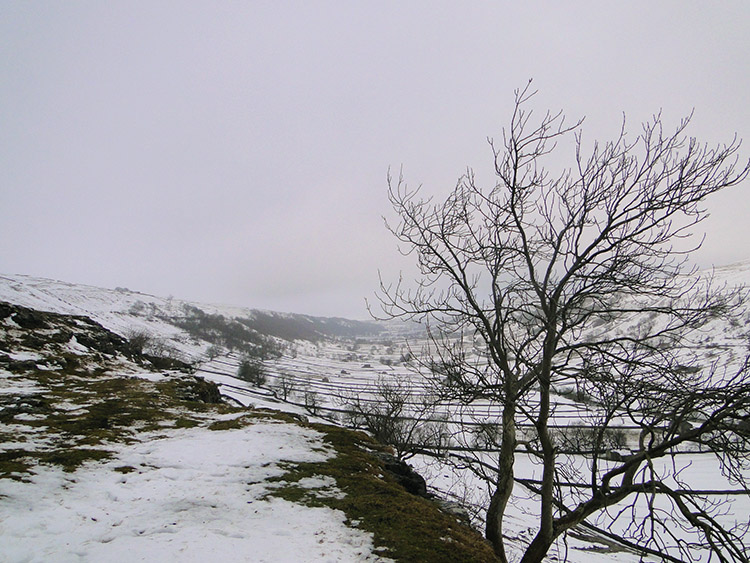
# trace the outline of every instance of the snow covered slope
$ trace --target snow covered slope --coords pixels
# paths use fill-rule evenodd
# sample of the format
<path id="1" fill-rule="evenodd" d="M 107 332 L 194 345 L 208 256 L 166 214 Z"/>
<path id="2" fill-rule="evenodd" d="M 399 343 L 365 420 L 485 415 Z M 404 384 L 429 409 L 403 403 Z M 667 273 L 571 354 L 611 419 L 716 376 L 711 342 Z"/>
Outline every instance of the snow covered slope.
<path id="1" fill-rule="evenodd" d="M 382 448 L 360 434 L 317 424 L 283 412 L 243 408 L 222 402 L 216 386 L 193 374 L 155 367 L 152 360 L 132 347 L 131 343 L 84 316 L 71 316 L 0 303 L 0 562 L 43 561 L 203 561 L 220 556 L 224 561 L 293 562 L 391 561 L 417 544 L 432 561 L 487 560 L 491 552 L 482 538 L 431 503 L 406 491 L 373 453 Z M 425 520 L 418 522 L 409 507 Z M 415 541 L 403 533 L 412 529 Z M 365 494 L 382 500 L 377 504 Z"/>
<path id="2" fill-rule="evenodd" d="M 361 321 L 265 311 L 233 306 L 189 302 L 169 297 L 160 297 L 122 288 L 109 289 L 21 275 L 0 275 L 0 300 L 44 311 L 88 316 L 112 331 L 122 334 L 141 328 L 150 330 L 162 337 L 175 337 L 179 332 L 166 319 L 183 317 L 194 307 L 207 314 L 245 320 L 250 328 L 264 334 L 287 340 L 306 339 L 311 341 L 339 337 L 356 338 L 376 335 L 387 329 L 384 325 L 370 321 Z"/>
<path id="3" fill-rule="evenodd" d="M 102 289 L 18 275 L 0 276 L 0 300 L 48 311 L 88 316 L 120 335 L 129 336 L 144 331 L 170 349 L 171 355 L 200 364 L 198 373 L 220 385 L 222 392 L 243 404 L 272 408 L 309 416 L 311 412 L 333 418 L 340 414 L 341 401 L 348 395 L 371 397 L 378 379 L 386 377 L 411 378 L 412 374 L 402 360 L 409 350 L 392 327 L 367 323 L 256 311 L 244 308 L 184 302 L 177 299 L 152 296 L 125 289 Z M 211 342 L 200 339 L 179 326 L 192 309 L 231 321 L 239 318 L 248 330 L 288 342 L 282 356 L 265 362 L 271 379 L 266 388 L 253 388 L 235 379 L 239 355 L 228 349 L 215 358 L 210 352 Z M 748 351 L 749 310 L 744 312 L 740 323 L 717 318 L 703 328 L 698 345 L 702 349 L 708 365 L 715 359 L 739 361 Z M 432 459 L 416 457 L 412 461 L 427 478 L 432 488 L 481 508 L 486 502 L 486 487 L 466 472 L 459 475 L 450 467 Z M 584 562 L 603 561 L 640 561 L 640 554 L 581 532 L 570 539 L 571 560 Z M 533 496 L 520 494 L 509 512 L 508 532 L 523 541 L 529 530 L 536 527 Z M 716 283 L 730 286 L 750 284 L 750 261 L 716 269 L 712 274 Z M 696 455 L 689 471 L 698 488 L 707 490 L 730 484 L 719 483 L 714 466 Z M 741 521 L 750 519 L 750 505 L 746 497 L 729 498 L 727 516 Z M 559 396 L 559 424 L 575 423 L 576 402 Z M 518 456 L 517 474 L 531 479 L 539 469 L 530 457 Z M 286 403 L 279 401 L 276 385 L 283 378 L 291 379 L 295 386 Z M 636 317 L 616 326 L 600 326 L 599 331 L 629 330 L 629 323 L 650 322 Z M 142 454 L 135 450 L 118 450 L 118 459 L 125 460 Z M 365 560 L 378 555 L 365 549 L 354 560 Z M 191 464 L 183 461 L 173 462 L 177 474 Z M 128 466 L 126 461 L 106 461 L 107 467 Z M 495 416 L 492 405 L 481 405 L 488 418 Z M 367 545 L 367 538 L 352 540 L 359 550 Z M 61 496 L 40 503 L 40 514 L 44 512 L 44 502 L 65 502 Z M 413 393 L 419 393 L 423 389 L 418 381 L 412 379 Z M 255 461 L 243 458 L 242 463 L 252 466 Z M 104 489 L 114 485 L 101 482 Z M 89 469 L 77 469 L 76 474 Z"/>

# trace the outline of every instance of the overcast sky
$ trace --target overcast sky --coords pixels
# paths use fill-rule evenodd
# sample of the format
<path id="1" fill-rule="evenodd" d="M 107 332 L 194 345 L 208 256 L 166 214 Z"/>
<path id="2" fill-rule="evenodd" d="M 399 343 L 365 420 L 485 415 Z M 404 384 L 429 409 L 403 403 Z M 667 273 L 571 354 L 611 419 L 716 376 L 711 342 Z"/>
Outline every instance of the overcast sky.
<path id="1" fill-rule="evenodd" d="M 750 2 L 635 1 L 631 2 L 458 2 L 418 1 L 118 2 L 4 2 L 0 3 L 0 272 L 25 274 L 106 287 L 124 286 L 156 295 L 293 312 L 367 318 L 364 302 L 378 286 L 378 268 L 392 280 L 405 265 L 381 219 L 389 213 L 385 184 L 388 167 L 402 167 L 410 185 L 423 184 L 427 193 L 450 189 L 468 166 L 486 175 L 493 164 L 486 137 L 499 136 L 510 115 L 514 90 L 533 78 L 538 92 L 535 109 L 563 109 L 570 118 L 586 117 L 584 135 L 602 141 L 616 135 L 624 111 L 632 132 L 661 108 L 669 125 L 695 108 L 690 134 L 710 143 L 730 141 L 735 133 L 746 140 L 744 155 L 750 153 Z M 696 257 L 703 267 L 750 259 L 750 182 L 712 199 L 705 246 Z"/>

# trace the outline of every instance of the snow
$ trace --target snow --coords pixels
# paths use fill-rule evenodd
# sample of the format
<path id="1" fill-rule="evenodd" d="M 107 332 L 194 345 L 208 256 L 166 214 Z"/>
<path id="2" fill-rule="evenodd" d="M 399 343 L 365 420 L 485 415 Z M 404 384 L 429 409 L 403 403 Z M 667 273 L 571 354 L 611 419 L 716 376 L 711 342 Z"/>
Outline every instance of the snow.
<path id="1" fill-rule="evenodd" d="M 173 430 L 165 437 L 145 436 L 146 440 L 123 448 L 115 458 L 105 463 L 89 463 L 72 474 L 40 465 L 29 483 L 0 479 L 0 562 L 50 561 L 63 562 L 94 561 L 172 561 L 194 562 L 211 560 L 268 562 L 303 561 L 317 562 L 386 561 L 373 553 L 372 535 L 346 525 L 344 513 L 326 508 L 310 508 L 265 495 L 273 490 L 265 480 L 285 474 L 281 463 L 321 462 L 333 455 L 316 431 L 291 424 L 268 421 L 237 430 L 213 431 L 203 429 Z M 308 478 L 303 485 L 313 491 L 322 488 L 322 494 L 338 494 L 331 479 Z M 114 469 L 126 466 L 135 469 L 127 474 Z"/>
<path id="2" fill-rule="evenodd" d="M 281 461 L 323 460 L 327 454 L 317 433 L 288 424 L 260 422 L 246 429 L 215 432 L 200 429 L 163 431 L 168 435 L 122 448 L 115 460 L 85 466 L 71 474 L 43 465 L 27 484 L 0 478 L 0 561 L 198 561 L 221 557 L 229 561 L 377 561 L 370 535 L 346 525 L 344 514 L 328 509 L 303 507 L 277 498 L 263 498 L 273 487 L 265 480 L 282 474 Z M 271 382 L 282 374 L 292 377 L 298 386 L 291 398 L 299 405 L 282 404 L 266 389 L 253 388 L 235 378 L 238 357 L 225 356 L 203 364 L 197 373 L 219 384 L 222 393 L 244 404 L 308 415 L 302 405 L 301 390 L 315 391 L 322 404 L 335 407 L 342 394 L 352 392 L 371 397 L 378 376 L 411 377 L 409 370 L 396 362 L 406 349 L 373 342 L 353 347 L 331 342 L 315 343 L 297 342 L 295 352 L 267 364 Z M 0 299 L 43 310 L 88 316 L 121 335 L 138 329 L 163 339 L 189 359 L 203 356 L 207 344 L 192 342 L 184 333 L 152 312 L 178 311 L 183 302 L 131 292 L 107 290 L 21 276 L 0 276 Z M 420 456 L 409 460 L 435 490 L 479 508 L 487 505 L 486 484 L 471 474 Z M 514 491 L 505 528 L 515 555 L 538 526 L 538 500 L 518 483 Z M 745 357 L 747 326 L 731 326 L 720 318 L 704 327 L 702 343 L 709 364 L 714 353 L 737 360 Z M 699 490 L 735 488 L 721 474 L 718 462 L 708 454 L 677 456 L 682 478 Z M 581 563 L 649 561 L 633 552 L 617 548 L 607 553 L 597 552 L 602 543 L 580 535 L 558 546 L 561 556 L 567 548 L 569 560 Z M 750 282 L 750 261 L 714 270 L 715 282 L 731 286 Z M 727 505 L 726 522 L 750 522 L 750 496 L 714 497 Z M 554 422 L 562 425 L 580 423 L 580 405 L 560 396 Z M 312 477 L 298 483 L 320 497 L 342 495 L 330 478 Z M 0 370 L 0 393 L 33 393 L 39 390 Z M 457 418 L 491 420 L 497 417 L 497 406 L 474 404 L 471 411 L 454 413 Z M 539 467 L 525 455 L 518 455 L 515 475 L 526 478 L 538 477 Z M 202 310 L 231 317 L 250 315 L 249 309 L 199 305 Z M 641 320 L 635 316 L 616 328 L 627 332 Z M 155 381 L 163 376 L 151 373 L 129 374 Z M 125 475 L 114 470 L 125 465 L 138 469 Z M 31 354 L 10 356 L 16 360 L 41 358 Z M 78 351 L 78 341 L 68 343 L 70 351 Z M 142 306 L 152 314 L 130 312 Z M 382 357 L 393 361 L 393 365 L 380 364 Z"/>
<path id="3" fill-rule="evenodd" d="M 28 351 L 12 351 L 7 354 L 12 360 L 19 361 L 39 361 L 43 359 L 43 356 L 37 353 Z"/>
<path id="4" fill-rule="evenodd" d="M 4 370 L 0 369 L 0 395 L 6 394 L 19 395 L 31 395 L 42 392 L 45 390 L 28 380 L 17 376 Z"/>
<path id="5" fill-rule="evenodd" d="M 68 352 L 78 355 L 85 355 L 90 353 L 89 349 L 78 342 L 75 336 L 72 336 L 66 347 Z"/>

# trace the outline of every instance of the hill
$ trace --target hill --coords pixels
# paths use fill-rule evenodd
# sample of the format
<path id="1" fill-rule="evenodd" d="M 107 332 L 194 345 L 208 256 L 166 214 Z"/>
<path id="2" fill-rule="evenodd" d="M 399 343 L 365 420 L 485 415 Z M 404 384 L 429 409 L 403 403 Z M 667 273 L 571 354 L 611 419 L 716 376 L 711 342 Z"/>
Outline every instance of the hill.
<path id="1" fill-rule="evenodd" d="M 0 524 L 3 540 L 0 551 L 2 561 L 145 560 L 201 561 L 218 556 L 229 561 L 493 561 L 491 550 L 478 534 L 429 499 L 407 492 L 389 466 L 391 458 L 384 447 L 363 434 L 320 423 L 280 410 L 244 407 L 222 399 L 217 385 L 193 374 L 187 363 L 176 362 L 167 369 L 158 369 L 159 360 L 137 351 L 130 342 L 85 316 L 43 312 L 7 303 L 0 304 Z"/>
<path id="2" fill-rule="evenodd" d="M 367 427 L 351 415 L 353 406 L 381 404 L 384 389 L 398 389 L 406 409 L 399 416 L 418 430 L 436 430 L 454 438 L 441 445 L 441 456 L 415 455 L 408 460 L 427 481 L 427 493 L 451 499 L 466 508 L 474 525 L 481 526 L 488 493 L 483 480 L 460 466 L 466 446 L 478 451 L 492 464 L 491 429 L 498 414 L 497 405 L 480 401 L 469 405 L 441 404 L 427 416 L 417 417 L 421 398 L 429 391 L 408 360 L 424 344 L 418 326 L 317 318 L 160 298 L 121 288 L 110 290 L 22 276 L 0 276 L 0 301 L 68 316 L 48 355 L 28 347 L 41 332 L 33 327 L 34 312 L 5 316 L 4 327 L 20 331 L 27 322 L 25 340 L 0 345 L 0 370 L 11 403 L 29 404 L 30 412 L 9 412 L 3 470 L 24 480 L 24 464 L 29 464 L 29 474 L 97 474 L 103 468 L 140 467 L 120 461 L 132 455 L 121 448 L 178 438 L 183 433 L 215 436 L 218 428 L 228 436 L 223 448 L 266 452 L 264 442 L 250 443 L 248 428 L 260 428 L 253 415 L 316 433 L 310 451 L 333 447 L 343 462 L 291 460 L 297 469 L 287 472 L 286 481 L 320 485 L 321 493 L 311 493 L 303 486 L 284 487 L 283 500 L 316 507 L 342 511 L 344 523 L 357 522 L 358 530 L 374 534 L 359 554 L 331 555 L 332 560 L 361 560 L 384 556 L 403 561 L 437 561 L 445 552 L 445 530 L 456 524 L 454 515 L 437 525 L 423 514 L 422 500 L 409 495 L 394 503 L 390 488 L 378 504 L 366 489 L 370 472 L 395 478 L 378 453 L 382 448 L 363 434 L 342 430 L 341 425 Z M 680 451 L 681 481 L 706 492 L 708 500 L 726 505 L 725 519 L 750 522 L 750 496 L 737 494 L 736 487 L 721 474 L 711 454 Z M 574 530 L 558 548 L 558 556 L 581 562 L 655 560 L 619 538 L 622 528 L 601 529 L 593 519 L 590 526 Z M 696 369 L 710 369 L 718 359 L 730 367 L 746 357 L 750 309 L 739 323 L 715 317 L 689 345 L 701 351 L 704 361 Z M 523 546 L 535 525 L 533 480 L 538 476 L 533 457 L 520 453 L 517 460 L 518 494 L 512 503 L 506 528 L 511 545 Z M 592 405 L 572 386 L 559 385 L 555 399 L 553 423 L 563 444 L 585 444 Z M 33 397 L 57 393 L 66 385 L 42 378 L 63 373 L 67 387 L 83 390 L 76 400 L 59 396 L 52 419 L 34 422 Z M 260 359 L 268 380 L 260 387 L 237 379 L 239 363 L 247 356 Z M 750 263 L 741 263 L 704 274 L 731 286 L 750 282 Z M 611 439 L 612 455 L 618 455 L 639 439 L 639 431 L 624 420 Z M 222 394 L 223 405 L 185 398 L 185 389 L 202 381 Z M 627 318 L 593 327 L 597 331 L 624 333 L 651 319 L 635 314 Z M 394 539 L 385 539 L 387 530 L 404 530 L 403 545 L 431 545 L 438 555 L 399 552 Z M 30 425 L 52 428 L 61 445 L 42 433 L 14 441 L 10 438 L 28 416 Z M 135 413 L 126 410 L 116 417 L 103 414 L 143 397 L 172 397 Z M 71 335 L 72 326 L 86 327 L 94 321 L 113 348 L 101 351 L 94 337 Z M 416 512 L 367 516 L 356 511 L 367 505 L 386 507 L 413 506 Z M 105 425 L 72 446 L 75 435 L 59 428 Z M 184 444 L 193 461 L 200 451 L 212 452 L 202 437 L 194 445 Z M 67 450 L 78 451 L 69 462 L 49 462 Z M 485 555 L 456 555 L 452 561 L 484 560 Z M 441 535 L 436 537 L 413 523 L 424 520 Z M 260 488 L 272 490 L 277 474 L 263 479 Z M 18 443 L 44 445 L 37 455 Z M 207 464 L 184 479 L 201 479 Z M 243 468 L 258 465 L 256 459 L 242 458 Z M 11 528 L 27 544 L 33 543 L 19 528 Z M 278 471 L 287 470 L 289 461 L 275 460 Z M 334 542 L 354 543 L 343 531 Z M 60 418 L 69 402 L 73 420 Z M 187 470 L 185 459 L 167 463 Z M 10 511 L 3 522 L 17 520 L 18 512 Z M 212 521 L 204 518 L 193 530 L 201 530 Z M 43 502 L 67 503 L 63 495 Z M 352 460 L 360 460 L 355 473 L 350 472 Z M 303 536 L 316 532 L 301 526 Z M 156 416 L 155 427 L 146 419 Z M 460 432 L 454 422 L 463 420 Z M 269 500 L 253 497 L 252 503 Z M 47 531 L 31 532 L 46 537 Z M 220 543 L 220 534 L 210 540 Z"/>

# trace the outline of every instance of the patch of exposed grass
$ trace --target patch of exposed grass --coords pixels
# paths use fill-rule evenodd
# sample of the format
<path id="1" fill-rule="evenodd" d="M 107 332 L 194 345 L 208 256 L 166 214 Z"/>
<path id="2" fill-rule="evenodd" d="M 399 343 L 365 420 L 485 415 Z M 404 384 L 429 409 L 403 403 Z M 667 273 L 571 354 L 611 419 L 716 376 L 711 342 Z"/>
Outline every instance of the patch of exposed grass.
<path id="1" fill-rule="evenodd" d="M 24 476 L 29 473 L 33 462 L 28 456 L 28 452 L 24 450 L 16 449 L 0 451 L 0 478 L 7 478 L 15 480 L 25 480 Z"/>
<path id="2" fill-rule="evenodd" d="M 67 472 L 73 472 L 81 465 L 86 462 L 93 461 L 99 461 L 108 459 L 112 456 L 112 452 L 103 450 L 84 448 L 74 448 L 70 449 L 57 449 L 52 451 L 36 454 L 39 462 L 47 464 L 59 465 Z"/>
<path id="3" fill-rule="evenodd" d="M 64 439 L 79 445 L 98 445 L 110 442 L 129 442 L 137 431 L 157 429 L 162 421 L 174 415 L 170 398 L 161 394 L 147 382 L 133 378 L 120 377 L 92 378 L 83 381 L 72 378 L 67 386 L 54 388 L 50 394 L 54 401 L 81 404 L 83 408 L 75 411 L 57 410 L 40 423 L 45 425 L 49 432 L 57 433 Z"/>
<path id="4" fill-rule="evenodd" d="M 214 431 L 220 431 L 237 429 L 242 428 L 255 421 L 258 417 L 246 415 L 228 420 L 221 420 L 215 421 L 209 424 L 208 429 Z"/>
<path id="5" fill-rule="evenodd" d="M 192 428 L 200 426 L 201 422 L 193 418 L 181 416 L 175 420 L 174 425 L 175 428 Z"/>
<path id="6" fill-rule="evenodd" d="M 124 474 L 126 474 L 137 471 L 136 467 L 131 466 L 127 465 L 125 466 L 119 466 L 114 468 L 114 471 Z"/>
<path id="7" fill-rule="evenodd" d="M 9 478 L 17 480 L 24 480 L 25 475 L 32 473 L 34 467 L 40 463 L 61 466 L 65 472 L 75 471 L 80 465 L 88 461 L 97 461 L 107 459 L 113 454 L 106 450 L 83 448 L 54 448 L 46 451 L 35 451 L 16 449 L 0 452 L 0 478 Z"/>
<path id="8" fill-rule="evenodd" d="M 272 420 L 296 424 L 302 422 L 301 418 L 293 414 L 263 409 L 248 411 L 241 409 L 235 409 L 238 413 L 243 412 L 244 414 L 231 419 L 214 421 L 208 425 L 208 429 L 213 431 L 232 430 L 239 429 L 245 427 L 262 420 Z"/>
<path id="9" fill-rule="evenodd" d="M 288 467 L 286 474 L 274 480 L 278 485 L 269 495 L 312 506 L 326 506 L 343 511 L 351 523 L 356 523 L 359 528 L 373 533 L 376 546 L 384 549 L 383 554 L 400 562 L 452 563 L 457 562 L 495 562 L 496 558 L 490 546 L 479 533 L 458 521 L 455 517 L 443 512 L 430 500 L 410 494 L 385 472 L 381 462 L 367 451 L 385 449 L 364 434 L 326 425 L 314 424 L 309 426 L 325 434 L 325 441 L 335 449 L 338 455 L 323 463 L 303 463 Z M 299 485 L 300 479 L 326 475 L 336 480 L 337 487 L 346 494 L 341 498 L 331 495 L 316 495 L 314 491 Z"/>
<path id="10" fill-rule="evenodd" d="M 209 404 L 185 398 L 184 389 L 195 387 L 189 379 L 183 381 L 168 379 L 156 383 L 140 378 L 95 375 L 82 369 L 72 369 L 69 361 L 63 370 L 31 370 L 18 377 L 41 391 L 23 396 L 5 396 L 4 408 L 0 410 L 0 442 L 22 443 L 23 447 L 0 452 L 0 478 L 19 479 L 33 472 L 34 466 L 40 463 L 57 465 L 70 472 L 86 462 L 106 459 L 114 454 L 109 447 L 117 443 L 130 443 L 138 439 L 138 433 L 162 429 L 166 426 L 174 428 L 191 428 L 210 424 L 213 414 L 225 414 L 244 410 L 224 404 Z"/>
<path id="11" fill-rule="evenodd" d="M 0 395 L 0 442 L 6 449 L 0 452 L 0 477 L 16 478 L 31 474 L 37 464 L 54 464 L 71 471 L 88 461 L 104 459 L 113 455 L 114 444 L 126 444 L 142 438 L 138 434 L 168 428 L 189 428 L 208 425 L 214 413 L 224 414 L 238 410 L 222 403 L 217 385 L 200 378 L 187 375 L 163 378 L 157 381 L 113 375 L 136 366 L 154 366 L 153 362 L 134 351 L 123 338 L 84 318 L 36 311 L 9 304 L 2 304 L 5 317 L 14 314 L 15 324 L 0 323 L 0 339 L 5 350 L 28 354 L 31 359 L 19 361 L 0 353 L 0 374 L 11 380 Z M 68 344 L 74 336 L 80 346 L 76 354 L 70 351 Z M 168 367 L 188 370 L 189 366 L 180 362 Z"/>

